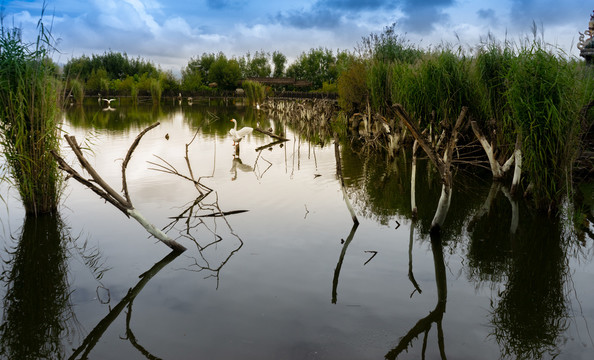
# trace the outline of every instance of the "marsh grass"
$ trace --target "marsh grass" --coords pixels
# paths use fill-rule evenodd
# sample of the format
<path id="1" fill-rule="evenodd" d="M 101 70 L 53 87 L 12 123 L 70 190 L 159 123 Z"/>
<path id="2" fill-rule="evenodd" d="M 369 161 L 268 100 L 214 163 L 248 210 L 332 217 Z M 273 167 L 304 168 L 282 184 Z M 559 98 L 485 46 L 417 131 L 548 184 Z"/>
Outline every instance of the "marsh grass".
<path id="1" fill-rule="evenodd" d="M 53 212 L 57 209 L 61 190 L 61 178 L 59 170 L 50 152 L 59 149 L 59 113 L 63 96 L 61 83 L 55 77 L 55 67 L 48 57 L 48 52 L 52 49 L 51 36 L 40 19 L 38 26 L 38 35 L 36 44 L 24 44 L 19 28 L 8 28 L 1 24 L 0 37 L 0 141 L 11 177 L 17 187 L 27 213 L 36 215 Z"/>
<path id="2" fill-rule="evenodd" d="M 566 191 L 565 187 L 566 177 L 577 154 L 579 147 L 581 127 L 579 116 L 580 109 L 593 97 L 591 86 L 584 83 L 592 81 L 585 78 L 580 79 L 576 62 L 551 53 L 537 43 L 529 47 L 521 48 L 511 63 L 507 76 L 508 84 L 504 95 L 509 111 L 505 113 L 503 121 L 506 129 L 514 129 L 522 135 L 523 145 L 522 149 L 525 160 L 525 170 L 534 186 L 537 202 L 544 200 L 555 201 Z"/>
<path id="3" fill-rule="evenodd" d="M 156 79 L 152 79 L 150 82 L 150 92 L 152 99 L 154 105 L 160 104 L 163 89 L 161 80 Z"/>
<path id="4" fill-rule="evenodd" d="M 82 82 L 77 79 L 71 79 L 70 82 L 71 95 L 72 95 L 77 104 L 83 104 L 84 98 L 84 86 Z"/>
<path id="5" fill-rule="evenodd" d="M 391 93 L 392 103 L 401 103 L 413 118 L 419 121 L 422 129 L 431 126 L 433 130 L 438 131 L 445 125 L 453 124 L 458 116 L 463 106 L 468 106 L 473 117 L 481 116 L 476 112 L 481 108 L 477 104 L 477 88 L 470 73 L 472 60 L 461 52 L 457 53 L 451 49 L 445 48 L 429 52 L 413 64 L 398 62 L 393 64 L 391 69 L 392 85 Z"/>
<path id="6" fill-rule="evenodd" d="M 468 107 L 470 117 L 477 122 L 497 145 L 499 158 L 507 158 L 512 153 L 518 134 L 522 142 L 522 150 L 524 158 L 524 185 L 534 184 L 534 198 L 538 208 L 554 207 L 565 193 L 570 192 L 571 167 L 581 148 L 581 139 L 585 131 L 592 126 L 592 119 L 580 119 L 580 109 L 594 99 L 593 84 L 593 70 L 539 39 L 535 30 L 532 39 L 525 38 L 516 43 L 508 41 L 500 43 L 491 38 L 472 51 L 445 45 L 423 52 L 394 40 L 391 33 L 368 40 L 368 55 L 366 59 L 366 84 L 371 109 L 389 116 L 391 104 L 402 104 L 411 117 L 419 122 L 420 127 L 430 129 L 436 134 L 450 127 L 464 105 Z M 467 142 L 475 138 L 470 134 L 466 135 Z M 349 92 L 342 89 L 341 94 Z"/>
<path id="7" fill-rule="evenodd" d="M 138 103 L 138 97 L 139 91 L 138 86 L 134 85 L 132 85 L 130 89 L 130 92 L 133 105 L 137 105 Z"/>
<path id="8" fill-rule="evenodd" d="M 256 103 L 261 104 L 264 100 L 266 96 L 266 87 L 262 84 L 255 81 L 247 80 L 242 82 L 242 88 L 244 89 L 245 93 L 247 99 L 249 104 L 252 105 Z"/>

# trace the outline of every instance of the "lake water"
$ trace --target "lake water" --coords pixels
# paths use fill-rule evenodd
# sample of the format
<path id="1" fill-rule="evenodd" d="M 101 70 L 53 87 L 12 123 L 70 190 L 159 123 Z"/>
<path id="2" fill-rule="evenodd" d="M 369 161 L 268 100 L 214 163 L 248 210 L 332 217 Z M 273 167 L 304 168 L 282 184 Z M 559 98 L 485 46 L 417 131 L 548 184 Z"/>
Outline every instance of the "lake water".
<path id="1" fill-rule="evenodd" d="M 564 209 L 579 209 L 579 215 L 548 218 L 520 201 L 508 199 L 506 186 L 493 186 L 488 171 L 460 167 L 455 171 L 452 204 L 440 237 L 430 238 L 429 229 L 440 192 L 439 176 L 423 158 L 418 161 L 416 192 L 418 219 L 412 220 L 410 205 L 410 151 L 394 160 L 353 150 L 348 142 L 339 145 L 346 192 L 360 223 L 354 227 L 337 175 L 334 143 L 329 137 L 307 136 L 297 128 L 240 104 L 223 106 L 203 103 L 132 107 L 116 103 L 113 111 L 104 111 L 98 104 L 90 103 L 83 108 L 74 106 L 66 112 L 64 129 L 86 147 L 85 156 L 107 182 L 120 191 L 122 162 L 137 134 L 157 120 L 161 124 L 143 137 L 126 170 L 131 202 L 145 217 L 189 249 L 180 255 L 170 254 L 170 248 L 150 237 L 140 225 L 72 179 L 68 180 L 58 216 L 26 220 L 15 189 L 2 183 L 0 194 L 6 203 L 0 206 L 3 268 L 1 345 L 4 358 L 175 359 L 412 359 L 425 358 L 476 359 L 521 358 L 593 359 L 594 349 L 593 187 L 583 186 L 574 196 L 581 201 L 564 205 Z M 286 136 L 290 141 L 257 151 L 275 139 L 256 132 L 241 141 L 238 157 L 228 132 L 235 117 L 240 126 L 258 126 Z M 187 176 L 186 143 L 193 175 L 213 191 L 203 198 L 188 179 L 153 169 L 168 165 Z M 76 169 L 80 169 L 68 147 L 61 152 Z M 491 206 L 485 206 L 490 191 L 493 196 Z"/>

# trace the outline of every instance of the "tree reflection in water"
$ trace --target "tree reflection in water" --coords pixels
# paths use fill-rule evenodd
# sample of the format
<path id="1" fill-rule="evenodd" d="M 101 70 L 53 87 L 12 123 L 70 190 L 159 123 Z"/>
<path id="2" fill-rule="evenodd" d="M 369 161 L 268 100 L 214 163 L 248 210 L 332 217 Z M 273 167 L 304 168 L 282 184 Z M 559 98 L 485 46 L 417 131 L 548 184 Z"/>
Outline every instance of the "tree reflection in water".
<path id="1" fill-rule="evenodd" d="M 531 358 L 556 357 L 564 340 L 562 336 L 569 326 L 568 312 L 564 290 L 564 286 L 568 279 L 568 265 L 563 242 L 563 235 L 559 232 L 559 225 L 544 221 L 538 228 L 531 230 L 530 236 L 522 236 L 521 232 L 511 239 L 511 255 L 505 288 L 499 295 L 499 300 L 494 306 L 492 313 L 492 333 L 502 350 L 502 355 L 515 358 Z"/>
<path id="2" fill-rule="evenodd" d="M 505 288 L 496 294 L 496 299 L 492 300 L 491 325 L 492 329 L 491 334 L 500 346 L 502 357 L 536 359 L 549 356 L 554 357 L 559 353 L 563 340 L 562 336 L 569 326 L 566 294 L 563 289 L 568 280 L 568 262 L 567 251 L 568 245 L 567 236 L 562 233 L 563 226 L 557 222 L 540 214 L 532 214 L 524 208 L 520 217 L 518 202 L 510 197 L 505 188 L 494 182 L 483 206 L 471 219 L 468 226 L 470 241 L 468 257 L 470 278 L 478 283 L 487 282 L 491 284 L 494 291 L 499 285 Z"/>
<path id="3" fill-rule="evenodd" d="M 63 339 L 71 339 L 75 333 L 77 322 L 70 301 L 70 290 L 67 274 L 67 250 L 66 245 L 69 239 L 69 234 L 59 215 L 55 214 L 36 218 L 27 216 L 23 224 L 19 242 L 11 253 L 12 258 L 5 262 L 5 268 L 2 274 L 2 279 L 6 287 L 2 324 L 0 328 L 0 354 L 3 359 L 60 359 L 64 357 Z"/>
<path id="4" fill-rule="evenodd" d="M 446 310 L 447 292 L 446 271 L 443 252 L 443 248 L 439 234 L 433 234 L 431 237 L 431 246 L 435 269 L 435 275 L 437 290 L 437 303 L 434 309 L 425 317 L 420 319 L 400 340 L 396 347 L 389 351 L 385 356 L 386 359 L 396 359 L 403 351 L 407 350 L 414 340 L 422 333 L 424 333 L 422 348 L 422 357 L 424 360 L 427 347 L 427 343 L 428 335 L 433 323 L 437 326 L 439 352 L 442 359 L 446 359 L 444 335 L 443 331 L 442 322 L 443 316 Z"/>

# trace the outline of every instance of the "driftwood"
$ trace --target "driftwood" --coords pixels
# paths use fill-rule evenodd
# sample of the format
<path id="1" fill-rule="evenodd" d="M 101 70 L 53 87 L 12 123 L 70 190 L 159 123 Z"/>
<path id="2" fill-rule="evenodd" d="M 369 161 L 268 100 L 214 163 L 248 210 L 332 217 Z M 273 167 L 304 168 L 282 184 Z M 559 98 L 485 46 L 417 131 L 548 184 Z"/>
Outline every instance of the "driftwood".
<path id="1" fill-rule="evenodd" d="M 261 129 L 256 127 L 253 130 L 264 134 L 276 139 L 280 141 L 289 141 L 289 139 L 283 137 L 275 134 L 269 131 Z"/>
<path id="2" fill-rule="evenodd" d="M 440 175 L 442 183 L 442 190 L 438 205 L 431 227 L 431 232 L 439 232 L 439 231 L 445 220 L 451 202 L 452 186 L 452 182 L 451 163 L 454 149 L 456 146 L 458 132 L 462 125 L 467 112 L 467 107 L 463 107 L 447 141 L 446 147 L 442 156 L 438 152 L 438 147 L 433 145 L 431 141 L 426 139 L 416 123 L 412 121 L 404 109 L 401 104 L 395 104 L 394 108 L 397 115 L 409 130 L 415 139 L 427 155 L 437 169 Z M 441 143 L 441 139 L 437 142 Z"/>
<path id="3" fill-rule="evenodd" d="M 52 151 L 53 156 L 57 161 L 60 168 L 65 171 L 76 180 L 87 187 L 120 210 L 128 217 L 132 217 L 140 223 L 149 233 L 174 250 L 181 252 L 186 250 L 186 248 L 172 239 L 166 234 L 149 222 L 133 205 L 130 199 L 127 187 L 126 176 L 126 168 L 132 156 L 133 152 L 144 134 L 153 128 L 159 125 L 159 123 L 155 123 L 141 132 L 136 138 L 130 148 L 122 165 L 122 185 L 125 198 L 117 192 L 102 178 L 85 158 L 74 136 L 64 135 L 65 138 L 78 160 L 84 170 L 91 176 L 92 180 L 85 178 L 79 173 L 67 164 L 56 152 Z"/>

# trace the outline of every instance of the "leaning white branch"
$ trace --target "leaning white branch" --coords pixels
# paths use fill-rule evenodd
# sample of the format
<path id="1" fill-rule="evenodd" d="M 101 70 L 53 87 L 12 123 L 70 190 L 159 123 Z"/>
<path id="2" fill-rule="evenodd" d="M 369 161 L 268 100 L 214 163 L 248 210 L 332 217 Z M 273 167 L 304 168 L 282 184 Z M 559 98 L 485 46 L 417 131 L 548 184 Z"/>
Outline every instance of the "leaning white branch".
<path id="1" fill-rule="evenodd" d="M 73 176 L 73 178 L 89 188 L 104 199 L 112 204 L 129 216 L 135 219 L 151 234 L 171 248 L 177 251 L 185 251 L 186 248 L 169 237 L 144 218 L 134 207 L 129 197 L 128 193 L 125 173 L 127 165 L 131 158 L 133 152 L 143 135 L 151 129 L 159 125 L 158 123 L 152 125 L 139 134 L 130 148 L 122 166 L 122 183 L 125 199 L 118 193 L 102 178 L 85 158 L 74 136 L 65 135 L 66 140 L 78 159 L 82 168 L 88 172 L 91 176 L 93 181 L 84 178 L 64 161 L 56 152 L 51 152 L 58 162 L 61 169 Z"/>

